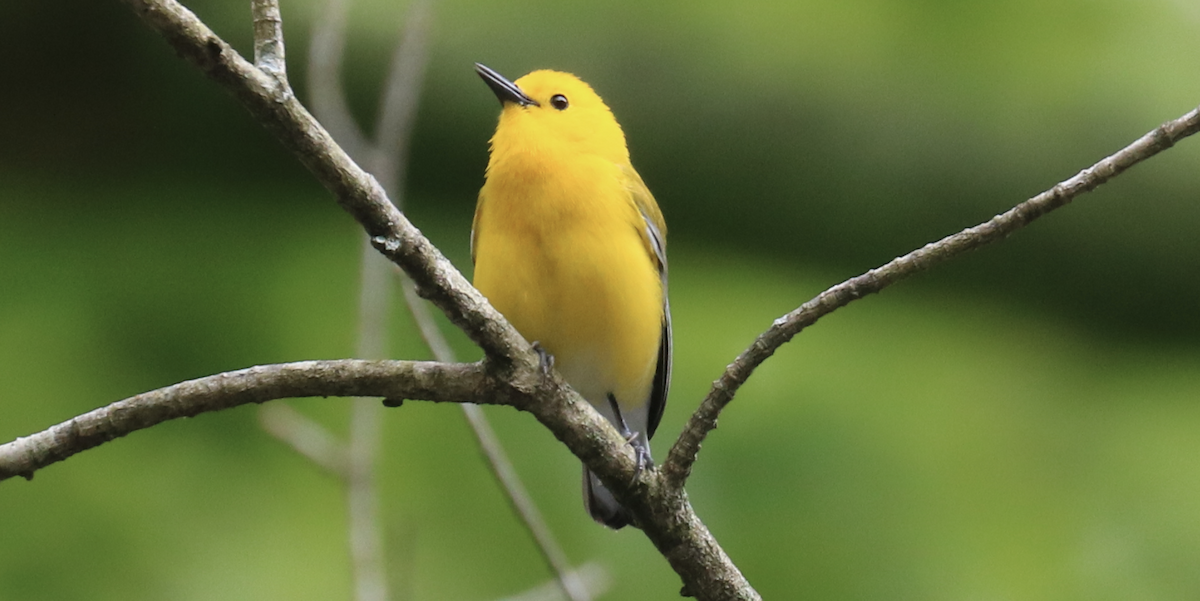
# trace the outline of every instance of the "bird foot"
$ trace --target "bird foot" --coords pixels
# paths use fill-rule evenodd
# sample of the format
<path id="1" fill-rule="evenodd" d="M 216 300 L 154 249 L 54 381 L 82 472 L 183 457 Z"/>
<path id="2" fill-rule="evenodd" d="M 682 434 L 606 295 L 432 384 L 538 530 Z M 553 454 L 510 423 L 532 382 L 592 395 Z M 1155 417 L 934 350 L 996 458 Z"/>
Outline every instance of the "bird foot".
<path id="1" fill-rule="evenodd" d="M 553 355 L 546 351 L 538 341 L 534 341 L 531 345 L 533 349 L 538 355 L 543 376 L 549 376 L 554 366 L 555 360 Z"/>
<path id="2" fill-rule="evenodd" d="M 640 438 L 638 433 L 634 433 L 634 435 L 627 440 L 634 450 L 636 458 L 636 468 L 634 476 L 635 481 L 645 469 L 654 467 L 654 462 L 652 458 L 648 443 L 634 442 Z"/>
<path id="3" fill-rule="evenodd" d="M 636 466 L 632 482 L 637 480 L 645 469 L 654 465 L 647 440 L 643 437 L 641 432 L 635 432 L 631 431 L 624 419 L 619 406 L 614 396 L 610 392 L 608 399 L 611 408 L 615 417 L 618 431 L 633 449 L 635 453 Z"/>

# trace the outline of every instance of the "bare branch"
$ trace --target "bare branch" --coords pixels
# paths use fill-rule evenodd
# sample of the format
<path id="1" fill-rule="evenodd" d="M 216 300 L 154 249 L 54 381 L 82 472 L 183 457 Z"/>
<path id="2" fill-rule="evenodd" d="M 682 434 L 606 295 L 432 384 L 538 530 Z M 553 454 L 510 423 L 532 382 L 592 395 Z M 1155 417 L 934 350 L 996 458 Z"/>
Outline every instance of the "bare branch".
<path id="1" fill-rule="evenodd" d="M 349 478 L 349 454 L 344 444 L 337 440 L 322 426 L 285 404 L 268 404 L 261 407 L 258 413 L 259 421 L 263 429 L 318 466 L 340 479 L 345 480 Z"/>
<path id="2" fill-rule="evenodd" d="M 530 347 L 398 209 L 391 204 L 379 183 L 354 162 L 292 94 L 277 91 L 268 77 L 249 63 L 176 0 L 124 0 L 151 27 L 160 33 L 179 55 L 195 65 L 228 91 L 262 124 L 288 148 L 336 198 L 339 204 L 361 224 L 378 250 L 406 271 L 417 285 L 419 294 L 443 310 L 454 324 L 468 334 L 498 368 L 505 369 L 516 359 L 534 366 L 537 357 Z"/>
<path id="3" fill-rule="evenodd" d="M 33 435 L 0 445 L 0 481 L 18 475 L 32 479 L 33 472 L 83 451 L 128 434 L 173 419 L 283 398 L 318 396 L 365 396 L 395 399 L 419 399 L 440 402 L 513 402 L 493 390 L 494 385 L 481 364 L 454 364 L 404 361 L 328 360 L 258 366 L 191 380 L 131 397 L 84 414 Z"/>
<path id="4" fill-rule="evenodd" d="M 432 301 L 483 350 L 487 358 L 481 364 L 459 365 L 375 362 L 366 365 L 426 366 L 441 377 L 415 380 L 396 377 L 377 382 L 360 374 L 343 383 L 333 374 L 309 385 L 315 390 L 339 382 L 349 395 L 374 395 L 386 388 L 385 396 L 507 404 L 532 414 L 589 467 L 633 514 L 636 522 L 683 580 L 686 592 L 702 600 L 760 598 L 695 514 L 681 486 L 704 436 L 715 424 L 716 417 L 753 368 L 790 337 L 824 313 L 947 258 L 1004 236 L 1137 161 L 1117 160 L 1075 185 L 1058 185 L 1042 203 L 1027 203 L 1015 210 L 1015 220 L 986 224 L 965 239 L 954 235 L 933 252 L 923 249 L 897 260 L 897 267 L 872 271 L 835 288 L 782 319 L 729 370 L 732 375 L 719 381 L 668 458 L 667 475 L 655 468 L 639 470 L 635 454 L 613 427 L 555 373 L 543 374 L 530 347 L 392 204 L 377 182 L 353 163 L 287 90 L 279 90 L 263 72 L 252 66 L 174 0 L 124 0 L 180 54 L 224 87 L 290 150 L 362 225 L 377 249 L 403 268 L 416 284 L 419 295 Z M 131 399 L 96 411 L 33 436 L 0 447 L 0 478 L 23 474 L 110 439 L 166 419 L 227 407 L 202 395 L 190 405 L 155 407 L 126 419 L 122 413 Z M 1170 123 L 1151 135 L 1146 146 L 1158 151 L 1186 134 Z M 241 403 L 279 397 L 268 394 L 278 387 L 247 384 Z M 1183 128 L 1192 134 L 1197 127 L 1194 114 Z M 312 391 L 287 395 L 332 393 Z"/>
<path id="5" fill-rule="evenodd" d="M 379 179 L 396 207 L 401 207 L 404 183 L 403 170 L 406 163 L 410 133 L 424 68 L 431 10 L 428 0 L 417 0 L 411 4 L 404 21 L 402 41 L 397 44 L 381 103 L 374 145 L 364 142 L 358 159 Z M 374 483 L 374 465 L 379 445 L 381 407 L 371 399 L 355 399 L 352 408 L 350 439 L 351 477 L 348 482 L 348 495 L 351 553 L 355 576 L 356 600 L 361 601 L 386 601 L 387 581 L 383 566 L 383 544 L 378 523 L 378 504 Z M 386 342 L 393 289 L 390 285 L 388 264 L 367 242 L 363 245 L 358 356 L 365 358 L 386 357 Z M 321 65 L 333 74 L 317 83 L 339 88 L 324 95 L 333 99 L 331 109 L 341 111 L 343 124 L 354 131 L 346 137 L 360 137 L 348 112 L 337 76 L 341 63 Z M 330 1 L 330 10 L 341 10 L 333 42 L 338 43 L 335 54 L 339 61 L 344 39 L 345 5 Z"/>
<path id="6" fill-rule="evenodd" d="M 573 579 L 579 581 L 585 593 L 591 598 L 599 597 L 605 593 L 610 586 L 610 579 L 606 571 L 600 566 L 594 563 L 587 563 L 569 574 Z M 504 598 L 498 601 L 559 601 L 564 599 L 562 590 L 556 582 L 549 582 L 515 596 Z"/>
<path id="7" fill-rule="evenodd" d="M 360 159 L 366 154 L 369 145 L 363 132 L 351 114 L 341 83 L 341 68 L 345 45 L 345 32 L 348 0 L 328 0 L 323 13 L 314 23 L 310 43 L 308 69 L 309 95 L 313 111 L 350 156 Z"/>
<path id="8" fill-rule="evenodd" d="M 347 482 L 348 522 L 350 549 L 355 578 L 355 600 L 360 601 L 386 601 L 388 597 L 386 576 L 384 570 L 383 544 L 378 513 L 378 498 L 376 493 L 374 468 L 379 444 L 381 425 L 380 415 L 382 408 L 376 399 L 366 398 L 356 398 L 353 402 L 351 416 L 349 478 Z"/>
<path id="9" fill-rule="evenodd" d="M 456 355 L 436 323 L 432 314 L 422 298 L 418 295 L 414 284 L 398 268 L 396 272 L 399 279 L 406 304 L 422 338 L 429 348 L 435 360 L 446 362 L 456 362 Z"/>
<path id="10" fill-rule="evenodd" d="M 357 601 L 386 601 L 388 588 L 384 568 L 382 532 L 379 523 L 374 466 L 380 443 L 382 407 L 374 398 L 354 398 L 351 409 L 349 444 L 349 468 L 346 492 L 347 496 L 349 541 Z M 388 263 L 364 241 L 362 247 L 359 328 L 356 355 L 366 359 L 380 359 L 387 355 L 387 336 L 393 288 L 390 284 Z"/>
<path id="11" fill-rule="evenodd" d="M 1049 212 L 1070 203 L 1076 196 L 1090 191 L 1133 166 L 1169 148 L 1180 140 L 1200 131 L 1200 106 L 1179 118 L 1165 123 L 1121 150 L 1048 190 L 981 224 L 944 238 L 828 289 L 788 314 L 778 319 L 729 365 L 689 421 L 680 437 L 673 446 L 662 469 L 671 486 L 682 489 L 707 434 L 716 427 L 718 416 L 758 366 L 802 330 L 822 317 L 851 302 L 964 253 L 1004 238 Z"/>
<path id="12" fill-rule="evenodd" d="M 420 95 L 427 58 L 432 19 L 432 0 L 412 0 L 406 14 L 400 40 L 393 53 L 390 70 L 385 82 L 374 136 L 375 152 L 368 168 L 379 180 L 399 207 L 404 207 L 400 199 L 403 194 L 412 129 Z"/>
<path id="13" fill-rule="evenodd" d="M 510 327 L 390 202 L 377 182 L 357 167 L 286 90 L 273 90 L 267 76 L 249 64 L 174 0 L 125 0 L 183 56 L 228 90 L 302 161 L 364 227 L 374 247 L 403 268 L 414 281 L 421 296 L 430 300 L 482 348 L 487 358 L 478 368 L 489 385 L 474 396 L 481 401 L 508 404 L 531 413 L 583 461 L 633 514 L 638 524 L 682 578 L 687 592 L 701 599 L 759 599 L 757 595 L 693 512 L 680 485 L 685 479 L 705 434 L 714 426 L 717 415 L 757 365 L 794 334 L 825 313 L 957 254 L 999 239 L 1142 159 L 1113 156 L 1114 160 L 1101 164 L 993 221 L 920 250 L 834 288 L 780 320 L 736 362 L 714 388 L 671 453 L 664 471 L 650 469 L 638 471 L 635 456 L 610 424 L 556 374 L 542 375 L 529 345 Z M 1146 157 L 1196 129 L 1194 122 L 1183 126 L 1168 124 L 1148 137 Z"/>
<path id="14" fill-rule="evenodd" d="M 281 13 L 277 0 L 252 0 L 252 12 L 253 16 L 255 65 L 264 72 L 276 79 L 278 84 L 283 87 L 287 87 L 287 78 Z"/>
<path id="15" fill-rule="evenodd" d="M 388 587 L 384 567 L 382 531 L 379 525 L 378 504 L 375 483 L 375 463 L 380 443 L 382 406 L 373 398 L 355 398 L 351 407 L 349 439 L 349 477 L 346 482 L 349 541 L 357 601 L 386 601 Z M 359 358 L 380 359 L 387 355 L 387 341 L 393 292 L 389 276 L 389 264 L 364 240 L 362 247 L 358 337 L 356 353 Z"/>
<path id="16" fill-rule="evenodd" d="M 554 573 L 560 588 L 570 601 L 587 601 L 591 598 L 586 587 L 572 571 L 570 561 L 557 542 L 533 500 L 529 495 L 480 407 L 472 404 L 462 404 L 461 406 L 479 444 L 484 457 L 488 460 L 492 472 L 502 487 L 516 512 L 533 537 L 536 545 L 547 563 Z"/>
<path id="17" fill-rule="evenodd" d="M 355 164 L 290 93 L 278 93 L 266 75 L 246 61 L 175 0 L 124 0 L 149 26 L 159 32 L 180 56 L 191 62 L 228 91 L 302 162 L 367 231 L 373 245 L 412 277 L 419 294 L 435 304 L 484 351 L 487 358 L 480 366 L 481 374 L 495 378 L 489 390 L 474 396 L 482 402 L 503 403 L 530 412 L 594 472 L 624 505 L 631 508 L 646 533 L 681 577 L 690 592 L 700 599 L 759 599 L 755 592 L 700 521 L 681 492 L 662 495 L 657 470 L 639 470 L 634 453 L 613 427 L 556 374 L 543 374 L 534 350 L 390 202 L 379 184 Z M 28 461 L 17 465 L 14 474 L 30 472 L 41 466 Z M 637 495 L 641 489 L 648 489 L 645 498 Z"/>

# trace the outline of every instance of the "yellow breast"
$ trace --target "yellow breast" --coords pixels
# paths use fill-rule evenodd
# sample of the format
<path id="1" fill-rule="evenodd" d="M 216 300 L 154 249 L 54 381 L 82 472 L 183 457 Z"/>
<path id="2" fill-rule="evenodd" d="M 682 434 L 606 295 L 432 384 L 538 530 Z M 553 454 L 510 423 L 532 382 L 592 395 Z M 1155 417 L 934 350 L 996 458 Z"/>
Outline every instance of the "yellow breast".
<path id="1" fill-rule="evenodd" d="M 595 404 L 604 403 L 607 394 L 612 393 L 625 407 L 645 404 L 655 371 L 663 320 L 663 291 L 657 267 L 644 242 L 644 219 L 631 199 L 620 166 L 596 157 L 576 158 L 568 166 L 544 160 L 493 164 L 479 199 L 474 233 L 475 285 L 527 340 L 539 343 L 555 357 L 555 366 L 573 387 Z"/>

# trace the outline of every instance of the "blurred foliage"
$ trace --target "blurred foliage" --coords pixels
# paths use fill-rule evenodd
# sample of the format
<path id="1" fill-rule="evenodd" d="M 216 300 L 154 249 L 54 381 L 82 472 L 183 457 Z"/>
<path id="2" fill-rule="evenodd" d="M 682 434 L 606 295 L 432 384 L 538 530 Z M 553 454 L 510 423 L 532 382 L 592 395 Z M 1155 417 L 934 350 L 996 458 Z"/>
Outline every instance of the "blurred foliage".
<path id="1" fill-rule="evenodd" d="M 1193 599 L 1200 591 L 1200 404 L 1200 235 L 1200 143 L 1191 139 L 1005 242 L 850 307 L 801 335 L 756 373 L 707 445 L 689 490 L 700 514 L 765 597 L 827 599 Z M 458 266 L 468 268 L 466 236 L 496 114 L 495 101 L 469 67 L 479 60 L 513 77 L 540 66 L 576 71 L 606 98 L 627 131 L 635 163 L 660 200 L 672 230 L 672 296 L 679 342 L 675 387 L 656 449 L 660 454 L 720 369 L 775 318 L 834 282 L 1007 209 L 1200 103 L 1200 7 L 1189 0 L 1068 0 L 979 3 L 936 1 L 483 3 L 439 2 L 430 69 L 416 132 L 408 212 Z M 353 344 L 359 234 L 354 224 L 268 135 L 118 3 L 15 2 L 0 5 L 0 214 L 0 440 L 9 441 L 115 399 L 192 377 L 263 363 L 350 355 Z M 351 593 L 339 486 L 258 431 L 251 407 L 155 427 L 50 467 L 33 481 L 0 483 L 0 599 L 346 599 Z M 491 599 L 522 590 L 549 578 L 484 468 L 458 411 L 413 402 L 387 415 L 382 494 L 396 599 Z M 642 536 L 596 528 L 579 507 L 577 462 L 525 414 L 487 410 L 574 561 L 599 560 L 615 574 L 614 599 L 675 597 L 679 582 Z M 370 119 L 404 4 L 357 0 L 346 81 L 358 116 Z M 303 92 L 306 36 L 320 4 L 284 1 L 292 82 Z M 250 32 L 246 2 L 189 3 L 221 35 L 248 53 Z M 310 398 L 293 404 L 336 429 L 345 427 L 345 402 Z M 402 311 L 397 310 L 395 357 L 425 357 Z M 451 334 L 463 356 L 477 356 L 462 336 Z"/>
<path id="2" fill-rule="evenodd" d="M 635 162 L 664 207 L 674 238 L 776 254 L 850 273 L 865 270 L 909 249 L 980 221 L 1088 166 L 1154 127 L 1198 105 L 1200 82 L 1192 57 L 1200 53 L 1200 6 L 1189 0 L 1025 0 L 995 4 L 853 0 L 846 2 L 621 2 L 590 6 L 556 2 L 439 2 L 429 76 L 417 129 L 410 189 L 469 211 L 479 185 L 496 109 L 469 66 L 479 60 L 515 77 L 537 67 L 577 71 L 606 97 L 628 132 Z M 0 49 L 27 60 L 4 61 L 0 75 L 10 93 L 0 96 L 0 116 L 8 142 L 0 150 L 0 166 L 42 173 L 180 173 L 206 178 L 262 180 L 305 179 L 299 167 L 214 86 L 188 67 L 117 2 L 73 4 L 20 1 L 0 7 Z M 1198 144 L 1188 142 L 1083 200 L 1087 205 L 932 278 L 939 284 L 1034 305 L 1092 328 L 1137 337 L 1194 339 L 1200 332 L 1195 300 L 1200 294 L 1200 268 Z M 362 0 L 354 3 L 347 83 L 360 116 L 370 119 L 404 4 Z M 293 80 L 303 93 L 308 24 L 321 5 L 309 0 L 284 6 Z M 196 12 L 246 53 L 249 31 L 244 2 L 193 2 Z M 42 44 L 47 35 L 72 44 Z"/>

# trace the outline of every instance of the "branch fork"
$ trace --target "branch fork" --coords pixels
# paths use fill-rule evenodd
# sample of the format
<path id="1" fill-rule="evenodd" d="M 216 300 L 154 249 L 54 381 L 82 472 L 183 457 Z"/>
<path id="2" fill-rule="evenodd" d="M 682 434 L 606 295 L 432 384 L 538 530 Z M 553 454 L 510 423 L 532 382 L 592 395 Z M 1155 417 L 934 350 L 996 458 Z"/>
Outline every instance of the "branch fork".
<path id="1" fill-rule="evenodd" d="M 939 240 L 835 286 L 778 319 L 725 370 L 690 419 L 661 468 L 638 471 L 635 453 L 617 431 L 555 373 L 543 374 L 536 353 L 390 201 L 380 183 L 360 168 L 290 93 L 276 93 L 287 84 L 277 3 L 273 0 L 254 0 L 255 28 L 262 38 L 255 46 L 257 67 L 246 61 L 175 0 L 123 0 L 184 57 L 229 91 L 315 175 L 367 232 L 373 246 L 410 276 L 418 293 L 435 304 L 485 352 L 481 363 L 339 360 L 264 366 L 188 381 L 111 404 L 36 434 L 0 446 L 0 479 L 24 475 L 98 444 L 166 420 L 244 404 L 296 396 L 362 396 L 464 403 L 506 404 L 531 413 L 590 468 L 634 515 L 641 528 L 682 578 L 685 592 L 703 600 L 760 598 L 692 510 L 684 488 L 705 437 L 716 427 L 718 416 L 757 367 L 799 332 L 834 310 L 944 261 L 1003 238 L 1200 129 L 1200 108 L 1165 124 L 1088 169 L 984 223 Z"/>

